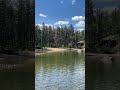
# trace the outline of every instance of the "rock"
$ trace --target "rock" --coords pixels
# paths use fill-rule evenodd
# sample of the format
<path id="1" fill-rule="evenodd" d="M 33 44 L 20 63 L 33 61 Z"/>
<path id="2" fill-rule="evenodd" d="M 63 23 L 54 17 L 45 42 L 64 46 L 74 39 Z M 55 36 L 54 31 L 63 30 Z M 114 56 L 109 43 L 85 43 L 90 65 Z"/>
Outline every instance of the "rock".
<path id="1" fill-rule="evenodd" d="M 101 61 L 102 63 L 107 64 L 111 64 L 112 62 L 112 57 L 108 56 L 106 56 L 102 58 Z"/>

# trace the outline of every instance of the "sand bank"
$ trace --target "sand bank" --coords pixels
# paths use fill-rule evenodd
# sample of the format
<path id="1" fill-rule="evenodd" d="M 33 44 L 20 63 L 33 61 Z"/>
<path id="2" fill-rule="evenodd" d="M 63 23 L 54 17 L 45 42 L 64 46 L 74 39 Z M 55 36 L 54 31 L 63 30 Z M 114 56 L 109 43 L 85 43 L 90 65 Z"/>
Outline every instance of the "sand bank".
<path id="1" fill-rule="evenodd" d="M 46 48 L 46 50 L 43 50 L 39 52 L 38 51 L 34 54 L 37 55 L 41 55 L 47 53 L 62 52 L 65 51 L 78 51 L 76 52 L 80 53 L 85 51 L 85 49 L 81 49 L 71 48 Z"/>

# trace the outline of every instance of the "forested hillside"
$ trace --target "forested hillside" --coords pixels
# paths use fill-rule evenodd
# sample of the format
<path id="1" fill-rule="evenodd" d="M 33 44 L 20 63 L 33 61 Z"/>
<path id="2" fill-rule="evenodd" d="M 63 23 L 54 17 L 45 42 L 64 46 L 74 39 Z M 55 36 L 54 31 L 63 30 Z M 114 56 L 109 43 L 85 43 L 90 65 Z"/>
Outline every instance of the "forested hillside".
<path id="1" fill-rule="evenodd" d="M 82 31 L 74 30 L 74 27 L 72 25 L 68 26 L 61 27 L 47 26 L 43 23 L 41 28 L 39 25 L 36 25 L 35 30 L 36 41 L 35 42 L 36 48 L 49 47 L 65 47 L 74 48 L 76 47 L 77 49 L 77 43 L 80 41 L 84 41 L 85 39 L 85 35 L 84 31 Z"/>
<path id="2" fill-rule="evenodd" d="M 111 10 L 107 10 L 104 8 L 98 8 L 94 7 L 94 5 L 92 1 L 93 0 L 87 0 L 86 3 L 87 4 L 86 7 L 86 33 L 85 31 L 86 35 L 86 51 L 89 52 L 106 53 L 113 53 L 120 52 L 120 42 L 119 44 L 120 38 L 120 9 L 119 7 L 115 8 L 114 9 L 110 11 Z"/>
<path id="3" fill-rule="evenodd" d="M 12 53 L 15 51 L 26 50 L 26 49 L 29 50 L 34 50 L 34 1 L 32 0 L 1 0 L 0 3 L 0 52 L 9 53 L 9 50 L 11 54 Z"/>

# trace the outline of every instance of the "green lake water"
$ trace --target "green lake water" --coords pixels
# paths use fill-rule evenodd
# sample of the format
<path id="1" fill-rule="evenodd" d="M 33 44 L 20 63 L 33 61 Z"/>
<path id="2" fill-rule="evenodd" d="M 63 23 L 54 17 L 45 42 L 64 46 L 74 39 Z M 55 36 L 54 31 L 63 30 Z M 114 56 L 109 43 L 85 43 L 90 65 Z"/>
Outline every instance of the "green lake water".
<path id="1" fill-rule="evenodd" d="M 85 59 L 84 54 L 82 54 L 75 52 L 60 52 L 58 53 L 51 53 L 38 56 L 36 56 L 35 63 L 35 90 L 85 90 Z"/>

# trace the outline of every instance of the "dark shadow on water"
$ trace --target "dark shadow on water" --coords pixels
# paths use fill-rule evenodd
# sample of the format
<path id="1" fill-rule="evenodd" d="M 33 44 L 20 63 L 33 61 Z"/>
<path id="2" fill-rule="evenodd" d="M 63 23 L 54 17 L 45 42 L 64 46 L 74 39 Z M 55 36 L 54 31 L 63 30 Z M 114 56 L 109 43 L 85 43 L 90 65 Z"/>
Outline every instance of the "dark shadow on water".
<path id="1" fill-rule="evenodd" d="M 33 78 L 34 76 L 33 72 L 0 72 L 0 89 L 3 90 L 34 90 L 34 78 Z"/>
<path id="2" fill-rule="evenodd" d="M 34 78 L 35 76 L 34 59 L 34 55 L 32 56 L 25 56 L 15 55 L 11 55 L 1 54 L 0 57 L 0 90 L 34 90 L 35 82 Z"/>
<path id="3" fill-rule="evenodd" d="M 85 73 L 86 77 L 86 84 L 85 84 L 86 86 L 86 90 L 120 90 L 120 71 L 119 73 L 120 69 L 120 60 L 119 62 L 120 57 L 118 56 L 114 56 L 113 59 L 114 57 L 114 62 L 108 63 L 104 63 L 101 57 L 105 57 L 107 56 L 103 56 L 99 57 L 99 60 L 98 57 L 94 56 L 86 56 L 86 75 Z M 105 60 L 106 62 L 106 59 Z"/>

